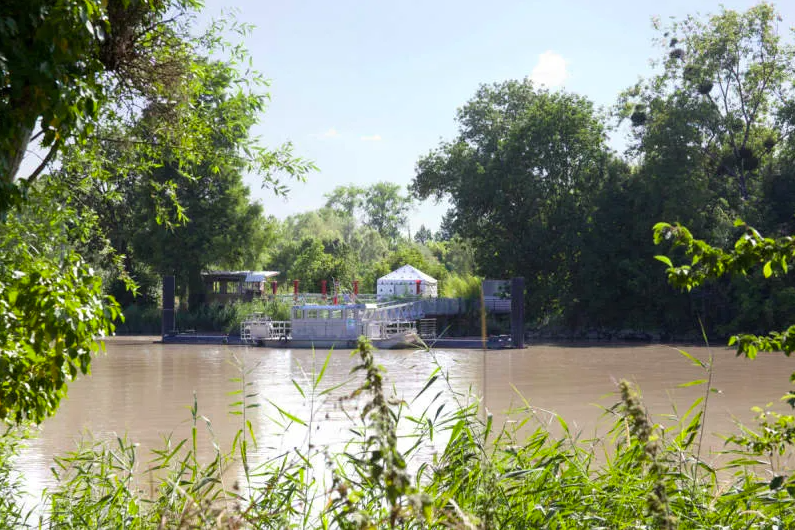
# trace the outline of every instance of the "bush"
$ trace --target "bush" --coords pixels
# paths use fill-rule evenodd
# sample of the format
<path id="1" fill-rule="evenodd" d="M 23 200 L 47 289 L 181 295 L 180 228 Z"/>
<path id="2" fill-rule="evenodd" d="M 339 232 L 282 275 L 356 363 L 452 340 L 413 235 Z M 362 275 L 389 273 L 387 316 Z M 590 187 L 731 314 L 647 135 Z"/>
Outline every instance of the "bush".
<path id="1" fill-rule="evenodd" d="M 124 319 L 118 321 L 116 330 L 118 334 L 124 334 L 159 335 L 162 329 L 162 310 L 156 306 L 136 305 L 131 305 L 123 309 Z"/>

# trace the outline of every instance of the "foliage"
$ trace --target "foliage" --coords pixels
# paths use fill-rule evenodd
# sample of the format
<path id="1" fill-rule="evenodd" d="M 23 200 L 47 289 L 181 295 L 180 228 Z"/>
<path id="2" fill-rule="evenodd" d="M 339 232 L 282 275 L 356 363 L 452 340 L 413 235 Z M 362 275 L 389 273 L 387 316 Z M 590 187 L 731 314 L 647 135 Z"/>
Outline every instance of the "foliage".
<path id="1" fill-rule="evenodd" d="M 82 141 L 90 135 L 100 110 L 110 103 L 123 105 L 140 98 L 156 98 L 166 94 L 176 101 L 190 71 L 184 61 L 187 32 L 184 20 L 200 4 L 194 0 L 143 0 L 102 2 L 91 0 L 81 2 L 36 0 L 32 2 L 9 0 L 0 9 L 0 76 L 3 88 L 0 98 L 0 179 L 3 189 L 0 213 L 4 213 L 10 205 L 10 201 L 34 181 L 60 148 L 71 140 Z M 14 182 L 21 162 L 31 140 L 39 138 L 41 147 L 49 150 L 42 164 L 29 175 Z"/>
<path id="2" fill-rule="evenodd" d="M 423 223 L 414 235 L 414 241 L 421 244 L 425 244 L 433 240 L 433 234 Z"/>
<path id="3" fill-rule="evenodd" d="M 93 219 L 81 217 L 71 208 L 51 200 L 51 195 L 35 192 L 29 207 L 23 211 L 11 210 L 0 232 L 0 368 L 0 420 L 17 422 L 28 420 L 39 423 L 55 411 L 61 398 L 65 395 L 67 382 L 74 380 L 78 373 L 88 374 L 92 356 L 103 349 L 103 345 L 95 340 L 113 332 L 113 321 L 121 314 L 114 299 L 103 295 L 101 280 L 93 269 L 81 258 L 75 245 L 86 240 Z"/>
<path id="4" fill-rule="evenodd" d="M 12 427 L 2 422 L 3 430 L 0 434 L 0 528 L 19 528 L 25 526 L 28 517 L 23 508 L 24 483 L 21 476 L 14 469 L 14 464 L 21 448 L 22 443 L 27 437 L 27 432 L 24 427 Z"/>
<path id="5" fill-rule="evenodd" d="M 226 268 L 258 268 L 263 250 L 272 237 L 270 224 L 263 221 L 261 205 L 251 202 L 248 189 L 243 183 L 242 172 L 252 170 L 267 174 L 276 164 L 267 150 L 255 155 L 260 162 L 253 163 L 239 156 L 242 151 L 254 154 L 249 132 L 267 96 L 243 90 L 253 80 L 238 72 L 232 64 L 195 58 L 194 71 L 198 79 L 189 98 L 192 102 L 191 120 L 203 125 L 195 132 L 197 147 L 208 151 L 152 150 L 147 145 L 159 145 L 160 124 L 146 116 L 129 128 L 116 124 L 117 130 L 107 130 L 108 136 L 91 145 L 93 150 L 77 149 L 69 153 L 61 174 L 76 185 L 70 192 L 99 213 L 102 227 L 119 252 L 125 255 L 129 269 L 150 268 L 159 275 L 172 274 L 176 276 L 178 294 L 196 303 L 203 289 L 200 273 L 211 265 Z M 310 167 L 295 159 L 291 162 L 284 160 L 279 164 L 293 164 L 290 168 L 299 179 Z M 170 204 L 162 202 L 164 195 L 172 200 Z M 144 148 L 132 138 L 146 142 Z M 123 139 L 112 141 L 117 135 Z"/>
<path id="6" fill-rule="evenodd" d="M 449 274 L 442 284 L 440 296 L 451 298 L 458 298 L 479 299 L 481 287 L 482 279 L 476 276 L 467 275 Z"/>
<path id="7" fill-rule="evenodd" d="M 761 170 L 771 159 L 777 144 L 791 134 L 794 124 L 787 115 L 793 94 L 791 81 L 795 75 L 795 47 L 783 42 L 778 32 L 779 18 L 772 4 L 761 3 L 742 13 L 724 8 L 706 21 L 692 16 L 671 23 L 660 39 L 663 49 L 667 49 L 667 56 L 662 60 L 663 72 L 646 83 L 641 83 L 625 94 L 623 116 L 632 118 L 640 152 L 662 154 L 675 143 L 694 155 L 689 161 L 702 178 L 708 179 L 710 191 L 726 200 L 737 215 L 748 215 L 742 202 L 759 196 Z"/>
<path id="8" fill-rule="evenodd" d="M 122 335 L 132 334 L 145 335 L 160 335 L 162 331 L 162 309 L 155 305 L 141 305 L 133 303 L 125 306 L 122 311 L 124 318 L 123 322 L 118 323 L 116 327 L 116 333 Z"/>
<path id="9" fill-rule="evenodd" d="M 323 196 L 327 199 L 325 207 L 337 211 L 348 217 L 353 217 L 363 205 L 364 197 L 367 191 L 361 187 L 353 185 L 347 186 L 338 186 L 331 192 Z"/>
<path id="10" fill-rule="evenodd" d="M 205 304 L 194 308 L 182 309 L 176 312 L 175 316 L 177 329 L 181 331 L 191 330 L 196 331 L 215 332 L 219 331 L 231 335 L 239 335 L 241 323 L 253 313 L 260 313 L 269 316 L 274 320 L 289 320 L 291 303 L 278 298 L 274 300 L 257 300 L 250 302 L 237 301 L 232 303 L 222 304 Z M 135 330 L 134 333 L 141 333 L 141 330 Z"/>
<path id="11" fill-rule="evenodd" d="M 789 236 L 775 239 L 763 237 L 759 232 L 738 220 L 735 225 L 743 228 L 743 235 L 737 240 L 732 250 L 724 250 L 710 245 L 705 241 L 694 238 L 690 231 L 682 226 L 659 222 L 654 228 L 654 239 L 657 244 L 668 240 L 674 248 L 682 247 L 686 257 L 690 258 L 690 263 L 675 266 L 669 257 L 660 255 L 656 257 L 667 266 L 666 273 L 669 281 L 672 285 L 681 289 L 689 290 L 726 275 L 747 275 L 755 269 L 761 269 L 764 278 L 787 274 L 795 256 L 795 240 Z M 730 340 L 730 344 L 737 344 L 738 355 L 742 354 L 753 359 L 759 351 L 781 351 L 789 356 L 795 349 L 795 324 L 783 332 L 772 332 L 766 336 L 758 336 L 750 334 L 735 335 Z"/>
<path id="12" fill-rule="evenodd" d="M 392 244 L 396 243 L 401 234 L 401 230 L 407 226 L 408 219 L 407 214 L 412 206 L 412 199 L 401 194 L 399 185 L 387 182 L 377 182 L 367 187 L 361 187 L 353 185 L 336 187 L 331 193 L 324 195 L 327 199 L 325 207 L 349 218 L 360 218 L 363 225 L 371 228 L 378 232 L 381 237 Z"/>
<path id="13" fill-rule="evenodd" d="M 458 112 L 459 136 L 451 142 L 446 142 L 418 161 L 412 190 L 419 199 L 449 197 L 452 204 L 450 221 L 455 233 L 470 240 L 475 251 L 478 272 L 490 277 L 525 276 L 533 305 L 543 311 L 554 308 L 571 287 L 567 280 L 569 273 L 582 267 L 578 257 L 590 216 L 594 209 L 592 200 L 608 174 L 610 157 L 606 148 L 604 125 L 588 100 L 576 95 L 536 89 L 529 80 L 482 86 L 471 100 Z"/>
<path id="14" fill-rule="evenodd" d="M 379 182 L 370 186 L 365 193 L 364 207 L 366 216 L 365 224 L 373 228 L 383 237 L 389 241 L 395 242 L 400 235 L 401 229 L 406 226 L 408 219 L 407 215 L 412 205 L 412 198 L 401 195 L 399 185 L 387 182 Z"/>

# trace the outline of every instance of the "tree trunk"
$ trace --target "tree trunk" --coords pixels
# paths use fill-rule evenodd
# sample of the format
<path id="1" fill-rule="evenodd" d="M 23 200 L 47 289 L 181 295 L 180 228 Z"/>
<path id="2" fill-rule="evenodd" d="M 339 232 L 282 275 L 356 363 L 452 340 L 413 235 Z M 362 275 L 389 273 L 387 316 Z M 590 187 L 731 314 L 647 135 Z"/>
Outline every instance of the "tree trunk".
<path id="1" fill-rule="evenodd" d="M 0 170 L 7 167 L 7 171 L 0 171 L 0 180 L 10 184 L 14 181 L 22 162 L 32 135 L 33 127 L 22 124 L 12 124 L 11 126 L 14 131 L 13 135 L 10 139 L 0 155 L 4 159 L 0 163 Z"/>
<path id="2" fill-rule="evenodd" d="M 200 271 L 201 270 L 190 270 L 188 273 L 188 307 L 190 310 L 194 310 L 204 303 L 205 299 L 204 286 Z"/>

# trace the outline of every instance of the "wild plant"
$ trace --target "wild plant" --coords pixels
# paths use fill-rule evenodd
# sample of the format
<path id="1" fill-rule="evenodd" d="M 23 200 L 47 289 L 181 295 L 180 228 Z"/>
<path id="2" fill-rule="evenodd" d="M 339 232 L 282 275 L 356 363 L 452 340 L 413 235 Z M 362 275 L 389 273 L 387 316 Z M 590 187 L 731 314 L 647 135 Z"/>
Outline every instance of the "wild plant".
<path id="1" fill-rule="evenodd" d="M 13 465 L 25 440 L 29 435 L 28 429 L 24 426 L 15 426 L 2 422 L 0 426 L 3 430 L 0 434 L 0 528 L 15 528 L 24 526 L 31 515 L 30 511 L 25 508 L 23 498 L 25 494 L 23 480 L 19 473 L 14 469 Z"/>

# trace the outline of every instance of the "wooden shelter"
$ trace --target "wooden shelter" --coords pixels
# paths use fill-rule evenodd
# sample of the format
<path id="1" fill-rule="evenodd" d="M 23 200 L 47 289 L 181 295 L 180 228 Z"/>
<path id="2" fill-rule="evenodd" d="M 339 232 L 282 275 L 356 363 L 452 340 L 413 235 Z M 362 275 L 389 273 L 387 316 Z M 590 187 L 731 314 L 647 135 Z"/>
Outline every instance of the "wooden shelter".
<path id="1" fill-rule="evenodd" d="M 266 285 L 268 280 L 278 275 L 279 271 L 211 271 L 202 274 L 206 304 L 217 303 L 223 304 L 235 301 L 250 301 L 254 299 L 264 297 L 268 290 Z"/>

